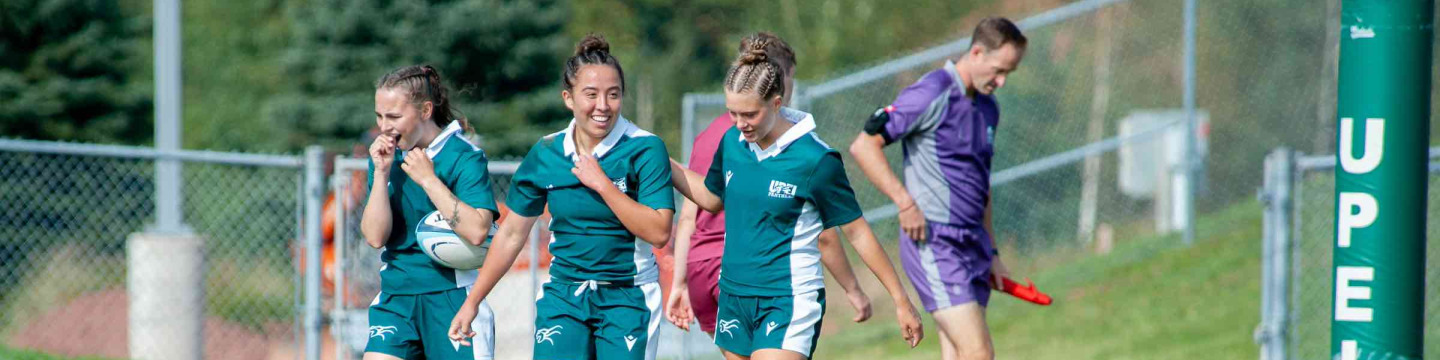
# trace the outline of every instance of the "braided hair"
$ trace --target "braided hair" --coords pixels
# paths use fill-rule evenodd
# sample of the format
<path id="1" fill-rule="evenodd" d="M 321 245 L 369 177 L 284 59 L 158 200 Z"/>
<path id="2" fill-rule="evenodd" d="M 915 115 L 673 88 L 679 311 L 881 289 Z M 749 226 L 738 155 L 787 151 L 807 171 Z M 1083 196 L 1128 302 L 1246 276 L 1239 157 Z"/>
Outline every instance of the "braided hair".
<path id="1" fill-rule="evenodd" d="M 725 89 L 730 92 L 739 93 L 753 92 L 763 99 L 784 95 L 784 69 L 766 51 L 773 39 L 758 34 L 749 36 L 742 40 L 740 53 L 738 57 L 732 64 L 725 81 Z"/>
<path id="2" fill-rule="evenodd" d="M 428 101 L 434 104 L 430 120 L 443 129 L 451 121 L 459 121 L 463 130 L 467 132 L 473 131 L 465 116 L 453 105 L 449 98 L 449 91 L 443 83 L 437 70 L 429 65 L 413 65 L 396 69 L 378 79 L 375 86 L 377 90 L 384 89 L 396 89 L 402 91 L 411 103 L 418 106 Z"/>

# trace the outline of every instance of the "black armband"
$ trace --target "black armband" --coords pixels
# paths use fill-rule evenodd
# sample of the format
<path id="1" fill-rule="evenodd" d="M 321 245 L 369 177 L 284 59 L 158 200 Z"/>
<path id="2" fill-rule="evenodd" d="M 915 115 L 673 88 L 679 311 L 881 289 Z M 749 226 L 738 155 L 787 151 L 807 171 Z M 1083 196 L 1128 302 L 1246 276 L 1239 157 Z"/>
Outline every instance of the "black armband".
<path id="1" fill-rule="evenodd" d="M 894 110 L 894 106 L 885 106 L 877 109 L 867 122 L 865 124 L 863 130 L 868 134 L 874 135 L 878 134 L 882 136 L 887 143 L 893 142 L 888 132 L 884 131 L 884 127 L 890 120 L 889 112 Z"/>

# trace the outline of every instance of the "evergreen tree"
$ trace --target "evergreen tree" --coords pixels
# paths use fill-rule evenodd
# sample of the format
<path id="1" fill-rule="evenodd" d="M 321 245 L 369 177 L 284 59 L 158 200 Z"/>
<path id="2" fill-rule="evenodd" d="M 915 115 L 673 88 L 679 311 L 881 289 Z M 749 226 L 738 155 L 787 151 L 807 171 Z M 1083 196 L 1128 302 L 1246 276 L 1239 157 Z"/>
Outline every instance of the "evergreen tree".
<path id="1" fill-rule="evenodd" d="M 331 145 L 352 144 L 359 135 L 374 126 L 373 105 L 373 81 L 388 71 L 403 66 L 422 63 L 434 65 L 456 93 L 451 97 L 484 137 L 482 146 L 493 155 L 522 155 L 540 134 L 559 126 L 551 124 L 567 117 L 558 99 L 559 67 L 569 46 L 562 33 L 567 13 L 562 1 L 459 0 L 445 1 L 320 0 L 294 6 L 286 11 L 292 27 L 293 40 L 281 61 L 289 88 L 268 101 L 262 114 L 289 137 L 283 140 L 295 148 L 316 142 Z"/>
<path id="2" fill-rule="evenodd" d="M 148 82 L 134 82 L 135 69 L 145 66 L 143 34 L 150 28 L 143 22 L 126 18 L 115 1 L 95 0 L 8 0 L 0 3 L 0 136 L 44 140 L 68 140 L 92 142 L 136 144 L 148 142 L 152 138 L 151 89 Z"/>

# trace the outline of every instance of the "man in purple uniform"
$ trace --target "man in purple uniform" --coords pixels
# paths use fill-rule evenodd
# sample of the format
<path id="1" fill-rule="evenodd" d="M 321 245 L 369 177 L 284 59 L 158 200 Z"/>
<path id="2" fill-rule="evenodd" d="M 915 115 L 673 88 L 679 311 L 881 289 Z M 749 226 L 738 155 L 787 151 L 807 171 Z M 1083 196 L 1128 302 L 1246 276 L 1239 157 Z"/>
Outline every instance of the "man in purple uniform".
<path id="1" fill-rule="evenodd" d="M 939 327 L 943 359 L 994 359 L 993 348 L 984 313 L 992 289 L 999 285 L 998 277 L 1008 275 L 991 238 L 989 183 L 995 131 L 999 121 L 999 108 L 992 94 L 1004 85 L 1007 75 L 1015 70 L 1023 56 L 1027 41 L 1016 26 L 1005 18 L 986 18 L 975 28 L 970 49 L 958 62 L 947 62 L 943 68 L 930 72 L 899 94 L 893 104 L 876 111 L 849 150 L 870 181 L 896 203 L 901 227 L 900 253 L 903 265 L 927 311 L 931 313 Z M 898 141 L 903 144 L 905 182 L 902 186 L 886 160 L 881 147 Z"/>

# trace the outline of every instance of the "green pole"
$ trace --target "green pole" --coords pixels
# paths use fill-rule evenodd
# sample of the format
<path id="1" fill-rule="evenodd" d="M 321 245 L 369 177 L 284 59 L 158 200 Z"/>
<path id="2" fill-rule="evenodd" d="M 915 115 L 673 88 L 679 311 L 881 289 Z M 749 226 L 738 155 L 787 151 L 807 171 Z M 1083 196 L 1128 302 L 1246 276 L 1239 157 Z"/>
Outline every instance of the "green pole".
<path id="1" fill-rule="evenodd" d="M 1338 97 L 1338 145 L 1336 175 L 1336 204 L 1331 351 L 1331 359 L 1421 359 L 1423 344 L 1426 202 L 1433 21 L 1433 0 L 1345 0 L 1342 7 Z"/>

